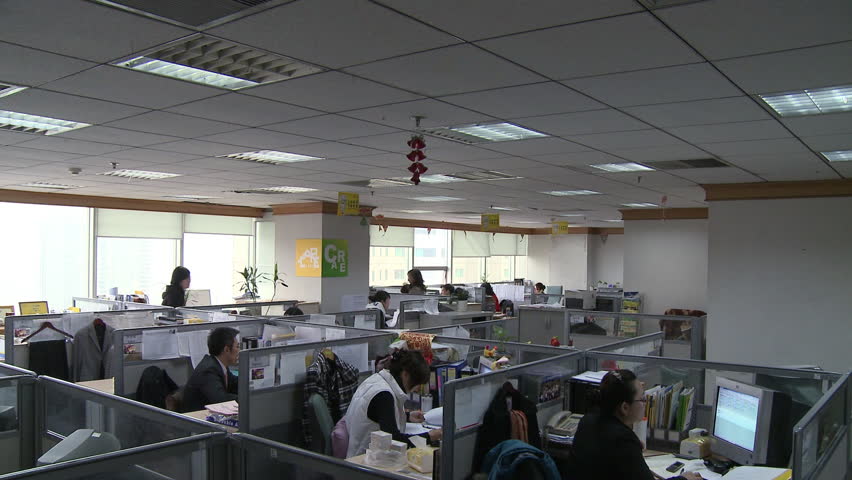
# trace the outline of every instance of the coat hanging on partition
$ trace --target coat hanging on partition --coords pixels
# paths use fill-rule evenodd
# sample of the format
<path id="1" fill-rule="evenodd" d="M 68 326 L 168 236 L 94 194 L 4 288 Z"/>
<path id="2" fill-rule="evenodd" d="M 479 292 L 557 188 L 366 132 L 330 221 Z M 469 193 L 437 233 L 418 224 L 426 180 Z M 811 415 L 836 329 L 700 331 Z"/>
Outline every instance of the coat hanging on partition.
<path id="1" fill-rule="evenodd" d="M 71 367 L 72 378 L 74 382 L 97 380 L 113 377 L 112 366 L 112 349 L 114 328 L 108 325 L 101 319 L 97 318 L 90 324 L 75 333 Z"/>

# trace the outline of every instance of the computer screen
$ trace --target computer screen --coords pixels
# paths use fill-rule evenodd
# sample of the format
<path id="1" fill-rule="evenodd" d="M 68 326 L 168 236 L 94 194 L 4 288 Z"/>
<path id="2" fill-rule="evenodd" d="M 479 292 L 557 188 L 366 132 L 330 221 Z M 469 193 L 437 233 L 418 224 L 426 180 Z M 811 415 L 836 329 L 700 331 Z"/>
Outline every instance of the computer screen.
<path id="1" fill-rule="evenodd" d="M 719 387 L 716 405 L 716 417 L 714 429 L 714 436 L 751 451 L 754 451 L 760 402 L 760 398 L 730 389 Z"/>
<path id="2" fill-rule="evenodd" d="M 186 307 L 197 306 L 207 306 L 211 305 L 211 293 L 209 289 L 203 290 L 187 290 L 186 295 Z"/>

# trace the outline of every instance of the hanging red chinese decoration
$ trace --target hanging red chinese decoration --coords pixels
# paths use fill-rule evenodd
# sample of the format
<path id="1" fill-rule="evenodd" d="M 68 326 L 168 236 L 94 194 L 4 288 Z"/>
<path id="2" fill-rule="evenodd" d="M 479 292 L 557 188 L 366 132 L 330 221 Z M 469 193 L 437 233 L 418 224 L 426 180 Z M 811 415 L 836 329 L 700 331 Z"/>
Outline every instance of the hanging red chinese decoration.
<path id="1" fill-rule="evenodd" d="M 406 157 L 411 163 L 407 170 L 412 173 L 411 181 L 416 185 L 419 185 L 420 181 L 420 175 L 425 173 L 428 169 L 422 162 L 427 156 L 422 152 L 426 145 L 422 135 L 413 135 L 407 144 L 411 150 L 406 156 Z"/>

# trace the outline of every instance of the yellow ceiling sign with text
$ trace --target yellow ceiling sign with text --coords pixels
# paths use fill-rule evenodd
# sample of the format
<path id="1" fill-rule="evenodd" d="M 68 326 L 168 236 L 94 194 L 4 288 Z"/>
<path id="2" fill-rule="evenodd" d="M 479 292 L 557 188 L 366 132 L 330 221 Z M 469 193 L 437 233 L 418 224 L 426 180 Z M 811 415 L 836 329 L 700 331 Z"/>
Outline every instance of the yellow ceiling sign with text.
<path id="1" fill-rule="evenodd" d="M 568 234 L 569 222 L 559 221 L 561 222 L 554 222 L 552 225 L 552 234 L 555 235 Z"/>
<path id="2" fill-rule="evenodd" d="M 498 214 L 481 214 L 481 226 L 483 231 L 493 231 L 498 229 L 500 225 L 499 219 L 500 215 Z"/>
<path id="3" fill-rule="evenodd" d="M 351 192 L 339 192 L 338 197 L 338 205 L 337 214 L 338 216 L 349 215 L 359 215 L 360 211 L 360 207 L 359 194 Z"/>

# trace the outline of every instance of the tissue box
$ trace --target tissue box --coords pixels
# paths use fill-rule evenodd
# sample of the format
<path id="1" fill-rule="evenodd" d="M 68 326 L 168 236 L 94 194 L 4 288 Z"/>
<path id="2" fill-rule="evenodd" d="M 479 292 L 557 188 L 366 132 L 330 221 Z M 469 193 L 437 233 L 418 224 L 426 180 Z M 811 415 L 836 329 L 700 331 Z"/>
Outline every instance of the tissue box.
<path id="1" fill-rule="evenodd" d="M 384 469 L 389 469 L 394 471 L 398 471 L 405 468 L 407 462 L 406 453 L 389 450 L 375 450 L 367 449 L 364 461 L 366 465 Z"/>
<path id="2" fill-rule="evenodd" d="M 422 448 L 412 448 L 407 450 L 407 457 L 409 466 L 421 473 L 431 473 L 433 469 L 434 457 L 434 453 L 435 449 L 430 447 L 426 447 Z"/>
<path id="3" fill-rule="evenodd" d="M 392 441 L 390 450 L 405 453 L 408 447 L 404 442 Z"/>
<path id="4" fill-rule="evenodd" d="M 381 431 L 376 431 L 371 433 L 370 449 L 375 450 L 390 450 L 393 441 L 392 439 L 392 435 L 389 433 Z"/>

